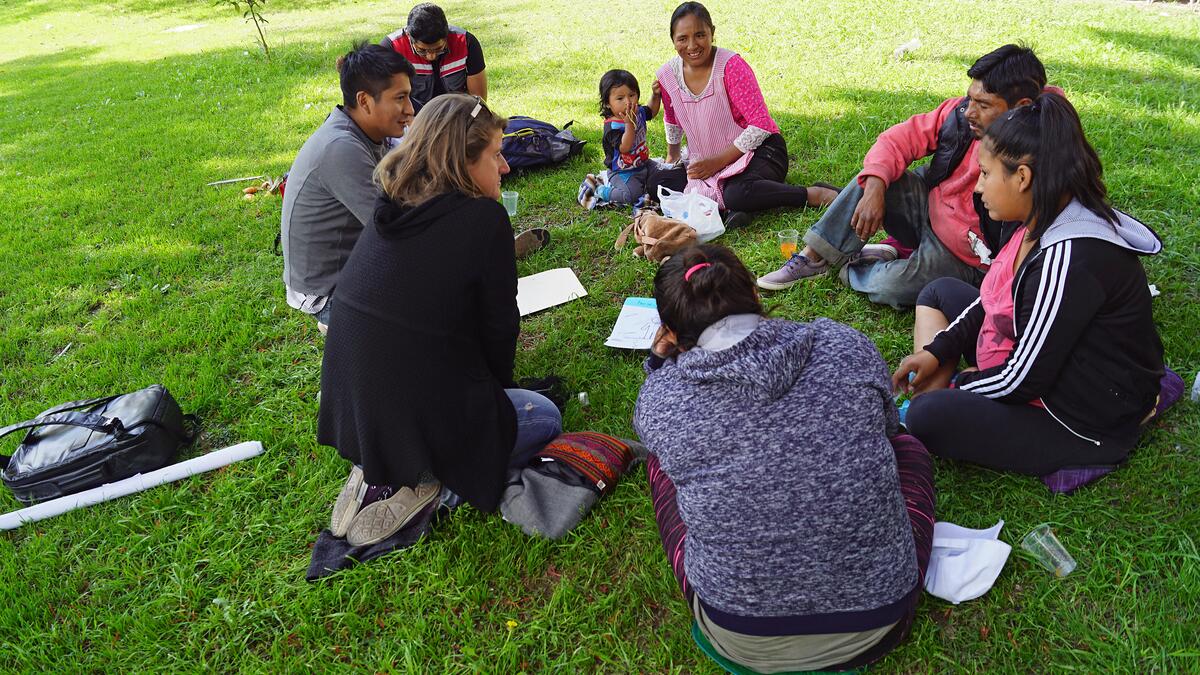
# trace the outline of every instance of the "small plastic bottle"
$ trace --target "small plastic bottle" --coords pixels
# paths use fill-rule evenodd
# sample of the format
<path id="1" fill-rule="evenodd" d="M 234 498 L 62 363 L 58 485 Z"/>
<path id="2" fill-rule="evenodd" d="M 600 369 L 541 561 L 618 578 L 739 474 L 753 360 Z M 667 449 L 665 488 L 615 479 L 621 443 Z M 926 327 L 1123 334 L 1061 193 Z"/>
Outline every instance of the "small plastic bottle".
<path id="1" fill-rule="evenodd" d="M 582 391 L 578 393 L 577 397 L 581 407 L 588 407 L 590 404 L 590 400 L 587 391 Z"/>

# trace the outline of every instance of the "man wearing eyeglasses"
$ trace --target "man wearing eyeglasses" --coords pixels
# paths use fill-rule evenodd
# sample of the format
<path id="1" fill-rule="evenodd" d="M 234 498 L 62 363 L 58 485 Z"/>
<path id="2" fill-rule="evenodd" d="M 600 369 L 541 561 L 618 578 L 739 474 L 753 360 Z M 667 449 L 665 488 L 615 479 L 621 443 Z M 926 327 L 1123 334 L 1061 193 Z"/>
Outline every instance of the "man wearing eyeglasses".
<path id="1" fill-rule="evenodd" d="M 434 97 L 449 92 L 459 92 L 471 94 L 487 100 L 487 82 L 482 48 L 475 36 L 463 29 L 448 24 L 444 11 L 433 3 L 423 3 L 414 7 L 409 13 L 406 27 L 396 31 L 381 41 L 382 45 L 393 49 L 411 62 L 417 72 L 413 82 L 412 100 L 417 110 Z"/>

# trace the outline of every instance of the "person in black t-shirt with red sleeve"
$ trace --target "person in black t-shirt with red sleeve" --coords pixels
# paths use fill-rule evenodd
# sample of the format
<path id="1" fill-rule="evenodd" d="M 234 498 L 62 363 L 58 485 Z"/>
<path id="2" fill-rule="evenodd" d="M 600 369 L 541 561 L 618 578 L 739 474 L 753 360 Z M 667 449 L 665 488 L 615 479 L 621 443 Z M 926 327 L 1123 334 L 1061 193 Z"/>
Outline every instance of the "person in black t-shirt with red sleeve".
<path id="1" fill-rule="evenodd" d="M 476 37 L 466 30 L 448 24 L 444 11 L 433 3 L 420 3 L 410 11 L 406 26 L 388 35 L 380 44 L 393 49 L 411 62 L 416 70 L 413 86 L 412 102 L 417 110 L 436 96 L 450 92 L 469 93 L 486 101 L 487 89 L 486 67 L 482 48 Z"/>

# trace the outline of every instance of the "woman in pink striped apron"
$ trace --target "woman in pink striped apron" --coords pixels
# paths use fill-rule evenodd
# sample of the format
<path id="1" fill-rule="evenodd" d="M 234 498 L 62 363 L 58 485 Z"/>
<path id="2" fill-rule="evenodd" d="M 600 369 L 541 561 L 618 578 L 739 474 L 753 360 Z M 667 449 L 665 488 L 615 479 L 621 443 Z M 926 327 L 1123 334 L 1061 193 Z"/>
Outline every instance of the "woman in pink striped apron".
<path id="1" fill-rule="evenodd" d="M 830 186 L 801 187 L 785 183 L 788 163 L 786 144 L 775 121 L 770 116 L 753 71 L 739 54 L 712 45 L 714 27 L 707 9 L 698 2 L 684 2 L 671 17 L 671 34 L 678 55 L 662 66 L 655 75 L 661 91 L 668 147 L 668 163 L 678 161 L 683 135 L 688 140 L 688 164 L 685 168 L 664 172 L 648 186 L 651 195 L 656 195 L 658 183 L 675 190 L 698 192 L 715 200 L 726 213 L 726 227 L 736 227 L 750 220 L 744 213 L 779 207 L 821 206 L 831 203 L 837 192 Z"/>

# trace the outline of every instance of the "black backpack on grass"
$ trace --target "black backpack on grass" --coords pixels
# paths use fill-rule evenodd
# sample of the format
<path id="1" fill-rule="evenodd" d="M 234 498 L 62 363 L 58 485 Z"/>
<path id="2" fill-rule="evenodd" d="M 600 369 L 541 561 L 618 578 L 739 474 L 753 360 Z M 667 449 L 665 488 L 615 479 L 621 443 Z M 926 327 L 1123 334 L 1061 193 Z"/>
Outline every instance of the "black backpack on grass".
<path id="1" fill-rule="evenodd" d="M 576 138 L 568 129 L 574 121 L 568 122 L 561 131 L 553 125 L 525 116 L 514 116 L 509 119 L 502 141 L 502 153 L 510 168 L 515 171 L 522 171 L 534 168 L 556 165 L 579 153 L 587 142 Z"/>
<path id="2" fill-rule="evenodd" d="M 11 457 L 0 455 L 0 478 L 20 502 L 26 505 L 74 493 L 161 468 L 175 461 L 181 446 L 191 442 L 196 434 L 185 431 L 185 421 L 195 422 L 192 416 L 183 414 L 178 404 L 164 386 L 155 384 L 132 393 L 70 402 L 46 410 L 35 418 L 0 429 L 0 438 L 21 430 L 29 430 Z"/>

